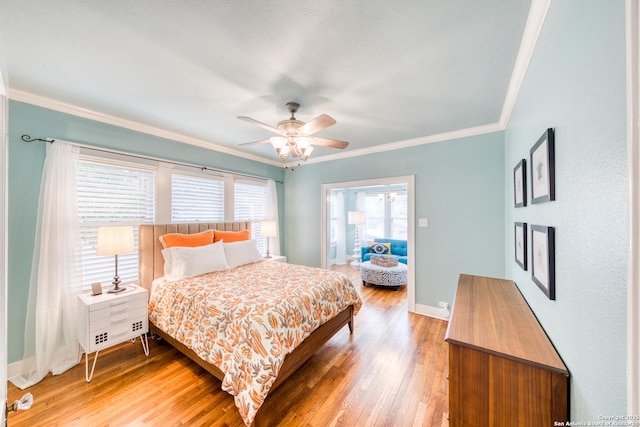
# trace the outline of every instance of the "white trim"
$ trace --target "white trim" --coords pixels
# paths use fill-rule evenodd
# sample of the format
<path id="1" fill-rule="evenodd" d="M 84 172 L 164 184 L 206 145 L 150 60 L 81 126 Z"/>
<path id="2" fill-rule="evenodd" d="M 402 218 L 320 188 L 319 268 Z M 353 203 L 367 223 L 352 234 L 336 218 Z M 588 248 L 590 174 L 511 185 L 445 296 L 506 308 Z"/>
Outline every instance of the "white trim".
<path id="1" fill-rule="evenodd" d="M 466 137 L 481 135 L 501 131 L 506 129 L 498 123 L 486 125 L 433 135 L 406 140 L 354 150 L 314 158 L 310 157 L 307 161 L 302 163 L 294 161 L 287 163 L 285 167 L 295 167 L 307 164 L 317 163 L 360 156 L 422 145 L 431 143 L 458 139 Z"/>
<path id="2" fill-rule="evenodd" d="M 450 316 L 450 311 L 446 308 L 442 308 L 424 305 L 418 304 L 416 306 L 415 313 L 418 314 L 438 319 L 448 321 Z"/>
<path id="3" fill-rule="evenodd" d="M 28 365 L 22 359 L 8 365 L 7 368 L 7 374 L 8 378 L 12 378 L 23 375 L 27 374 L 27 369 L 24 367 Z"/>
<path id="4" fill-rule="evenodd" d="M 627 414 L 640 414 L 640 266 L 639 262 L 640 250 L 640 133 L 639 125 L 640 121 L 640 8 L 637 0 L 626 0 L 627 77 L 627 135 L 628 157 L 629 210 L 629 240 L 627 294 Z"/>
<path id="5" fill-rule="evenodd" d="M 8 180 L 7 176 L 8 170 L 8 121 L 7 102 L 4 82 L 0 71 L 0 190 L 0 276 L 0 343 L 1 343 L 0 354 L 0 420 L 4 420 L 6 414 L 7 388 L 6 386 L 8 377 L 7 370 L 7 366 L 8 356 L 7 352 L 8 324 L 7 316 L 8 308 L 7 268 L 8 264 L 7 260 L 8 252 L 7 247 L 8 193 Z"/>
<path id="6" fill-rule="evenodd" d="M 328 192 L 334 189 L 354 187 L 366 187 L 380 185 L 407 184 L 407 231 L 408 235 L 407 244 L 407 265 L 408 269 L 407 284 L 407 299 L 409 312 L 415 312 L 416 308 L 415 295 L 415 175 L 409 175 L 407 176 L 402 176 L 336 183 L 326 184 L 322 184 L 321 189 L 321 264 L 322 268 L 328 268 L 327 251 L 328 234 L 327 223 L 327 210 Z"/>
<path id="7" fill-rule="evenodd" d="M 552 0 L 533 0 L 530 9 L 525 28 L 507 92 L 499 122 L 502 128 L 505 128 L 509 120 L 528 67 L 535 50 L 536 45 L 547 15 Z"/>
<path id="8" fill-rule="evenodd" d="M 298 167 L 302 165 L 329 161 L 360 156 L 368 154 L 381 152 L 422 145 L 430 143 L 456 139 L 496 132 L 504 130 L 504 126 L 500 123 L 496 123 L 448 132 L 375 146 L 362 149 L 354 150 L 318 157 L 312 157 L 305 162 L 293 160 L 287 163 L 277 161 L 235 150 L 196 138 L 190 137 L 132 121 L 82 108 L 19 90 L 8 90 L 9 99 L 34 105 L 88 119 L 188 144 L 215 151 L 221 152 L 242 158 L 284 168 Z"/>
<path id="9" fill-rule="evenodd" d="M 239 157 L 276 166 L 282 167 L 282 162 L 268 159 L 229 148 L 210 142 L 154 127 L 129 120 L 86 109 L 22 91 L 9 89 L 8 94 L 10 99 L 13 100 L 27 103 L 49 109 L 96 121 L 164 138 Z"/>

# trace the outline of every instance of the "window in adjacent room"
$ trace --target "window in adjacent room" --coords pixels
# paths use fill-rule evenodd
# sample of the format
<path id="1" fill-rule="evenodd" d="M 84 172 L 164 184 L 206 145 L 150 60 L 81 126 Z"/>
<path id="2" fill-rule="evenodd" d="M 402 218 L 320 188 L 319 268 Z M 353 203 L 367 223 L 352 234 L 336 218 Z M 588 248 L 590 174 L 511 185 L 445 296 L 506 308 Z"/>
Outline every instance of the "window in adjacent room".
<path id="1" fill-rule="evenodd" d="M 364 227 L 364 240 L 372 240 L 375 238 L 386 238 L 407 240 L 407 194 L 406 189 L 391 189 L 375 191 L 367 191 L 364 195 L 364 210 L 366 217 L 366 223 Z"/>

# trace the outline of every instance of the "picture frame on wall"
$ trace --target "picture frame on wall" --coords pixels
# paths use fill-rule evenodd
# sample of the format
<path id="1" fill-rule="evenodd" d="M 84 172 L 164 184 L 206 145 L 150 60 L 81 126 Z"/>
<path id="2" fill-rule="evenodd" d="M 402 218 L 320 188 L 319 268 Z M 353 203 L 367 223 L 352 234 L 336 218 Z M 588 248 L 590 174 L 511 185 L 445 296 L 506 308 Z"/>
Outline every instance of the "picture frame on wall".
<path id="1" fill-rule="evenodd" d="M 527 271 L 527 223 L 515 222 L 514 225 L 514 247 L 515 261 L 523 270 Z"/>
<path id="2" fill-rule="evenodd" d="M 522 207 L 526 206 L 527 202 L 527 198 L 526 169 L 526 160 L 522 159 L 514 168 L 513 172 L 514 190 L 514 207 Z"/>
<path id="3" fill-rule="evenodd" d="M 533 225 L 531 227 L 531 275 L 532 279 L 550 300 L 555 300 L 555 231 L 553 227 Z"/>
<path id="4" fill-rule="evenodd" d="M 530 169 L 531 191 L 531 204 L 540 203 L 555 200 L 555 180 L 554 129 L 548 128 L 530 150 Z"/>

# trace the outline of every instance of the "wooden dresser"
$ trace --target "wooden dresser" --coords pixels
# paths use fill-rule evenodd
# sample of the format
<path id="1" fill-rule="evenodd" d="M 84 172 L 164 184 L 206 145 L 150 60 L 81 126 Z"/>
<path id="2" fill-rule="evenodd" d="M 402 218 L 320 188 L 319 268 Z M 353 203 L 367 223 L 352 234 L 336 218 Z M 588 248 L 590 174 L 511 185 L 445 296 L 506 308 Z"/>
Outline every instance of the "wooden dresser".
<path id="1" fill-rule="evenodd" d="M 445 340 L 449 343 L 449 426 L 511 426 L 553 426 L 555 421 L 568 421 L 568 371 L 513 281 L 461 274 Z"/>

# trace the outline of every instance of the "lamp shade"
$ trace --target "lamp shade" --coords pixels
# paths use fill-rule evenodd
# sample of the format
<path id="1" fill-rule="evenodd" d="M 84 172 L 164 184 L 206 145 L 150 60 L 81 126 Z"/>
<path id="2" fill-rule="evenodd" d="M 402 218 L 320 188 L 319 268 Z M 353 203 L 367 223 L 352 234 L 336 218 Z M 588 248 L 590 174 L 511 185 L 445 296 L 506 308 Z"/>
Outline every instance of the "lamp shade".
<path id="1" fill-rule="evenodd" d="M 106 226 L 98 228 L 97 243 L 96 255 L 100 256 L 117 255 L 130 253 L 135 251 L 133 230 L 133 226 Z"/>
<path id="2" fill-rule="evenodd" d="M 260 232 L 262 237 L 277 237 L 277 226 L 276 221 L 262 221 L 261 223 L 261 227 Z"/>
<path id="3" fill-rule="evenodd" d="M 365 213 L 361 211 L 349 211 L 348 214 L 348 223 L 350 224 L 357 225 L 361 225 L 365 223 Z"/>

